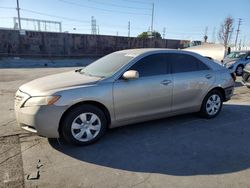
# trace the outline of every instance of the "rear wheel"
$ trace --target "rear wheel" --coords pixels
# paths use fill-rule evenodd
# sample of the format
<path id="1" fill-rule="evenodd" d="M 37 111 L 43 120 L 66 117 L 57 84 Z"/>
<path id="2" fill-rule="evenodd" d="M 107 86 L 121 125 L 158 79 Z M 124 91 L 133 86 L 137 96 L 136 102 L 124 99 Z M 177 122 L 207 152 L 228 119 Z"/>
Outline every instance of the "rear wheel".
<path id="1" fill-rule="evenodd" d="M 74 108 L 69 112 L 68 112 L 63 120 L 62 125 L 62 133 L 64 138 L 70 143 L 80 145 L 87 145 L 96 142 L 104 133 L 106 129 L 107 125 L 107 121 L 104 113 L 98 108 L 92 105 L 82 105 L 75 108 Z"/>
<path id="2" fill-rule="evenodd" d="M 201 116 L 202 116 L 206 118 L 213 118 L 217 116 L 221 110 L 222 106 L 222 102 L 223 100 L 221 92 L 217 90 L 212 90 L 214 91 L 209 92 L 205 98 L 204 98 L 200 112 Z"/>
<path id="3" fill-rule="evenodd" d="M 238 65 L 235 72 L 237 76 L 242 76 L 244 67 L 242 66 L 244 65 Z"/>

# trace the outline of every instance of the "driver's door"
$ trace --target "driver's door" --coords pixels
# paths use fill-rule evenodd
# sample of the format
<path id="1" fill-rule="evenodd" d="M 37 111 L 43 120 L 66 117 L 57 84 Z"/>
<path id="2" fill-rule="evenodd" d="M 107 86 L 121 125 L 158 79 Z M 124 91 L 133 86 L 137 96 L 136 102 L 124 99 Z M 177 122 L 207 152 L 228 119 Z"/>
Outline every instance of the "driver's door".
<path id="1" fill-rule="evenodd" d="M 117 121 L 123 121 L 140 118 L 151 115 L 170 112 L 171 111 L 172 95 L 172 86 L 173 88 L 172 78 L 167 64 L 165 60 L 165 54 L 154 54 L 143 58 L 134 64 L 129 70 L 135 70 L 139 72 L 139 79 L 129 80 L 120 79 L 114 82 L 113 86 L 114 106 L 115 112 L 115 116 Z"/>

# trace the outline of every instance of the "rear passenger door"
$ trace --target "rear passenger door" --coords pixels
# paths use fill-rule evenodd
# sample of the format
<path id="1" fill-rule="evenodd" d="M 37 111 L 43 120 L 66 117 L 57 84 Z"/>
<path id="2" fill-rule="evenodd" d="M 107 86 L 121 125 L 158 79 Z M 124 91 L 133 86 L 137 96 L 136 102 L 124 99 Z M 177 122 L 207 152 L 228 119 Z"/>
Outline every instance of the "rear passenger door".
<path id="1" fill-rule="evenodd" d="M 173 77 L 173 103 L 172 110 L 175 111 L 185 112 L 194 111 L 199 109 L 205 94 L 215 80 L 215 77 L 213 73 L 207 65 L 197 58 L 191 55 L 183 53 L 170 53 L 167 58 L 171 65 L 171 70 Z"/>

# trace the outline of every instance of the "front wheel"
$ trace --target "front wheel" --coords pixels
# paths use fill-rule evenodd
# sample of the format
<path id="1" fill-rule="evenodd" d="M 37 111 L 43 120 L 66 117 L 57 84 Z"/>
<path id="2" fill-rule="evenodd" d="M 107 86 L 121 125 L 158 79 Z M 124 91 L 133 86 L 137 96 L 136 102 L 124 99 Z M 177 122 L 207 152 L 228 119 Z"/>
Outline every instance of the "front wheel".
<path id="1" fill-rule="evenodd" d="M 222 106 L 222 102 L 223 100 L 221 92 L 220 92 L 216 90 L 212 90 L 214 91 L 209 92 L 205 98 L 204 98 L 200 112 L 201 116 L 205 117 L 206 118 L 213 118 L 217 116 L 221 110 Z"/>
<path id="2" fill-rule="evenodd" d="M 64 120 L 63 118 L 62 127 L 62 133 L 64 138 L 70 143 L 78 145 L 87 145 L 96 142 L 104 133 L 106 129 L 107 125 L 107 121 L 104 113 L 100 109 L 95 106 L 91 105 L 82 105 L 74 108 L 66 114 Z"/>

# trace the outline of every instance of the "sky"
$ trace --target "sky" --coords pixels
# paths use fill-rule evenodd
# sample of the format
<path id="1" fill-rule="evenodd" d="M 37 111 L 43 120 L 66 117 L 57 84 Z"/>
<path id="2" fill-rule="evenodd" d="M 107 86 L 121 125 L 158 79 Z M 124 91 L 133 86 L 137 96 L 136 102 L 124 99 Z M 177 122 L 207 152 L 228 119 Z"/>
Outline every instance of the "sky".
<path id="1" fill-rule="evenodd" d="M 93 15 L 99 28 L 99 34 L 111 35 L 128 36 L 128 23 L 130 20 L 130 36 L 136 36 L 140 33 L 149 29 L 151 24 L 152 5 L 154 2 L 154 29 L 162 34 L 165 27 L 165 38 L 174 39 L 202 40 L 207 26 L 207 31 L 208 41 L 213 42 L 218 42 L 218 33 L 220 25 L 227 16 L 232 16 L 234 19 L 234 32 L 232 38 L 232 43 L 235 39 L 238 21 L 239 18 L 242 18 L 242 24 L 240 28 L 239 40 L 250 47 L 250 0 L 161 0 L 19 0 L 21 17 L 55 21 L 60 21 L 62 24 L 62 32 L 67 31 L 73 33 L 82 33 L 91 34 L 91 17 Z M 0 27 L 13 28 L 13 17 L 17 17 L 16 4 L 16 0 L 0 0 Z M 22 22 L 22 28 L 35 28 L 33 23 Z M 57 26 L 52 24 L 47 29 L 55 30 Z"/>

